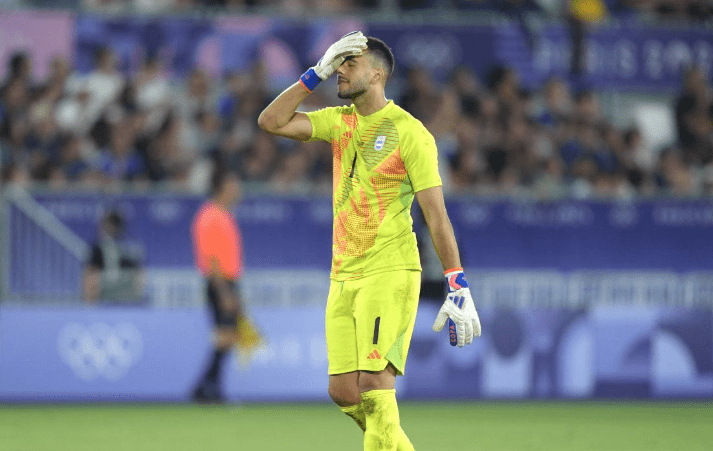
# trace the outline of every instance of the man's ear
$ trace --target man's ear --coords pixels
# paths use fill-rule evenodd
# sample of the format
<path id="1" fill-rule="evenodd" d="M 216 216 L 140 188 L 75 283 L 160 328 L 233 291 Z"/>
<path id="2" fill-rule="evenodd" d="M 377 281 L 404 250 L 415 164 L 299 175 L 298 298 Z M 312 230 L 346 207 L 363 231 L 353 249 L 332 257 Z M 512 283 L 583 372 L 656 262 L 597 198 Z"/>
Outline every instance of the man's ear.
<path id="1" fill-rule="evenodd" d="M 374 67 L 374 73 L 372 76 L 372 83 L 377 83 L 381 82 L 382 84 L 385 79 L 385 72 L 382 68 L 378 67 Z"/>

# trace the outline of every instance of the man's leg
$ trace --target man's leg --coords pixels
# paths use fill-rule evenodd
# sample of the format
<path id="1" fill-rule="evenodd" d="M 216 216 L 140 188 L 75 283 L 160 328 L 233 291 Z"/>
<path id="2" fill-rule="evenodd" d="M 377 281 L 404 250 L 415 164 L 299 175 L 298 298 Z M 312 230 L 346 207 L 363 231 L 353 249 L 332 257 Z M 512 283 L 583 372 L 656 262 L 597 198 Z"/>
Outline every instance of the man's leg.
<path id="1" fill-rule="evenodd" d="M 403 375 L 417 310 L 420 284 L 420 271 L 394 271 L 379 274 L 362 279 L 362 286 L 355 307 L 356 329 L 359 365 L 359 388 L 365 420 L 364 450 L 369 450 L 412 451 L 413 447 L 401 428 L 394 387 L 396 375 Z"/>
<path id="2" fill-rule="evenodd" d="M 395 386 L 396 369 L 390 362 L 382 372 L 371 372 L 361 371 L 359 375 L 359 388 L 362 400 L 362 407 L 365 417 L 364 451 L 388 450 L 403 451 L 415 451 L 413 446 L 401 427 L 394 386 Z"/>
<path id="3" fill-rule="evenodd" d="M 394 449 L 398 451 L 413 451 L 413 447 L 400 426 L 398 418 L 398 410 L 396 406 L 394 386 L 395 380 L 395 368 L 391 365 L 381 372 L 353 372 L 336 375 L 330 375 L 329 384 L 329 394 L 332 399 L 346 415 L 350 416 L 365 433 L 365 450 Z M 397 426 L 395 434 L 396 448 L 383 448 L 373 447 L 373 443 L 366 443 L 380 440 L 376 431 L 380 428 L 375 424 L 370 430 L 367 438 L 367 415 L 365 409 L 365 404 L 370 410 L 374 407 L 383 405 L 383 400 L 387 400 L 388 408 L 384 411 L 392 419 L 395 412 Z M 364 394 L 360 391 L 371 392 L 366 395 L 367 401 L 364 401 Z M 375 419 L 379 422 L 378 415 L 370 415 L 370 418 Z M 369 398 L 381 398 L 375 402 Z M 387 425 L 392 425 L 394 421 L 390 421 Z M 391 431 L 391 427 L 386 430 Z"/>
<path id="4" fill-rule="evenodd" d="M 222 397 L 220 377 L 225 360 L 234 342 L 234 328 L 218 327 L 213 328 L 213 350 L 210 360 L 202 377 L 194 392 L 193 396 L 196 401 L 214 402 L 218 402 L 222 401 Z"/>
<path id="5" fill-rule="evenodd" d="M 353 419 L 362 430 L 366 430 L 365 419 L 359 391 L 358 379 L 359 375 L 358 371 L 335 375 L 330 375 L 328 392 L 332 400 L 339 406 L 342 411 Z"/>
<path id="6" fill-rule="evenodd" d="M 212 339 L 213 350 L 210 360 L 202 377 L 193 393 L 194 400 L 201 402 L 221 402 L 223 398 L 220 377 L 225 360 L 235 342 L 235 326 L 237 319 L 237 308 L 232 299 L 222 300 L 214 287 L 209 282 L 207 297 L 211 307 L 214 324 Z"/>

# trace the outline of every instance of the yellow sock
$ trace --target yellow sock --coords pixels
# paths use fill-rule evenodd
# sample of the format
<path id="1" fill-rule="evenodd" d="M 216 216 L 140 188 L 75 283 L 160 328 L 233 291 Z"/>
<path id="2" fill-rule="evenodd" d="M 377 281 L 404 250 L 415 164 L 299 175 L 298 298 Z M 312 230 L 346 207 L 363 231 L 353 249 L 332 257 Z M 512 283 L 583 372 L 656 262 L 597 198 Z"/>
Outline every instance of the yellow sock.
<path id="1" fill-rule="evenodd" d="M 363 431 L 366 429 L 366 423 L 365 416 L 362 403 L 356 405 L 344 407 L 339 407 L 346 415 L 350 416 Z"/>
<path id="2" fill-rule="evenodd" d="M 364 431 L 366 430 L 366 419 L 362 401 L 360 404 L 346 407 L 340 407 L 341 411 L 352 418 L 359 427 Z M 414 451 L 413 445 L 411 443 L 399 424 L 397 446 L 396 451 Z"/>
<path id="3" fill-rule="evenodd" d="M 394 389 L 389 390 L 372 390 L 361 394 L 362 400 L 361 407 L 350 411 L 359 416 L 359 411 L 363 412 L 365 420 L 362 424 L 356 417 L 352 416 L 359 425 L 365 424 L 364 445 L 364 451 L 414 451 L 414 448 L 400 426 L 399 413 Z"/>

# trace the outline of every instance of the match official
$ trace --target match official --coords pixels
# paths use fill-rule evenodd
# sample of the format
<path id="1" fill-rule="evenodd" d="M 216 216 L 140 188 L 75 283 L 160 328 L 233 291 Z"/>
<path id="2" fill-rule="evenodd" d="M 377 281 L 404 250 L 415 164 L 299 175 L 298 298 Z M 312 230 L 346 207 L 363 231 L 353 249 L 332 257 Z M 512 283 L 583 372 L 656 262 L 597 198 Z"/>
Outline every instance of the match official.
<path id="1" fill-rule="evenodd" d="M 211 198 L 202 205 L 193 220 L 191 230 L 196 265 L 206 280 L 206 296 L 211 312 L 214 325 L 212 341 L 213 347 L 212 355 L 202 377 L 193 391 L 192 396 L 196 402 L 221 402 L 225 399 L 222 391 L 221 376 L 222 366 L 230 350 L 239 338 L 236 332 L 239 321 L 245 318 L 238 283 L 241 275 L 243 262 L 241 236 L 236 220 L 231 213 L 231 209 L 241 197 L 241 184 L 236 174 L 218 168 L 211 178 Z"/>
<path id="2" fill-rule="evenodd" d="M 394 55 L 383 41 L 354 31 L 334 43 L 316 65 L 303 74 L 299 81 L 281 93 L 260 115 L 259 126 L 270 133 L 303 141 L 321 140 L 331 143 L 333 152 L 333 252 L 330 289 L 326 313 L 326 330 L 330 397 L 364 429 L 364 450 L 414 450 L 401 427 L 395 393 L 395 376 L 403 374 L 417 310 L 420 286 L 421 266 L 410 212 L 414 196 L 419 202 L 448 283 L 449 293 L 434 323 L 434 330 L 439 331 L 451 319 L 450 336 L 460 347 L 471 343 L 481 332 L 480 322 L 464 276 L 452 227 L 445 208 L 437 162 L 437 151 L 434 138 L 419 121 L 385 97 L 385 85 L 394 70 Z M 331 107 L 308 113 L 296 112 L 299 106 L 319 83 L 331 76 L 337 72 L 338 97 L 353 101 L 349 107 Z"/>

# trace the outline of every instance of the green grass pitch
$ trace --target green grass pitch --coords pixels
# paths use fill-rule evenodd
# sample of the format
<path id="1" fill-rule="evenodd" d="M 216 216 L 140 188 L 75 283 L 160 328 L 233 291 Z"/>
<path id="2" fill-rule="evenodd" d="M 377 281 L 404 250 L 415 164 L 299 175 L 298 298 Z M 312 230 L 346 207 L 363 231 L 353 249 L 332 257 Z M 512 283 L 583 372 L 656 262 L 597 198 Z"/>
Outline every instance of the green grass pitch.
<path id="1" fill-rule="evenodd" d="M 190 450 L 211 451 L 235 450 L 296 451 L 361 451 L 361 432 L 353 422 L 330 404 L 257 404 L 217 406 L 200 406 L 188 404 L 118 404 L 0 405 L 0 451 L 186 451 Z M 402 402 L 400 408 L 403 428 L 410 437 L 417 451 L 487 450 L 494 451 L 538 450 L 547 451 L 571 450 L 582 451 L 683 450 L 681 451 L 713 450 L 713 402 L 644 403 L 640 402 L 484 402 L 450 403 Z"/>

